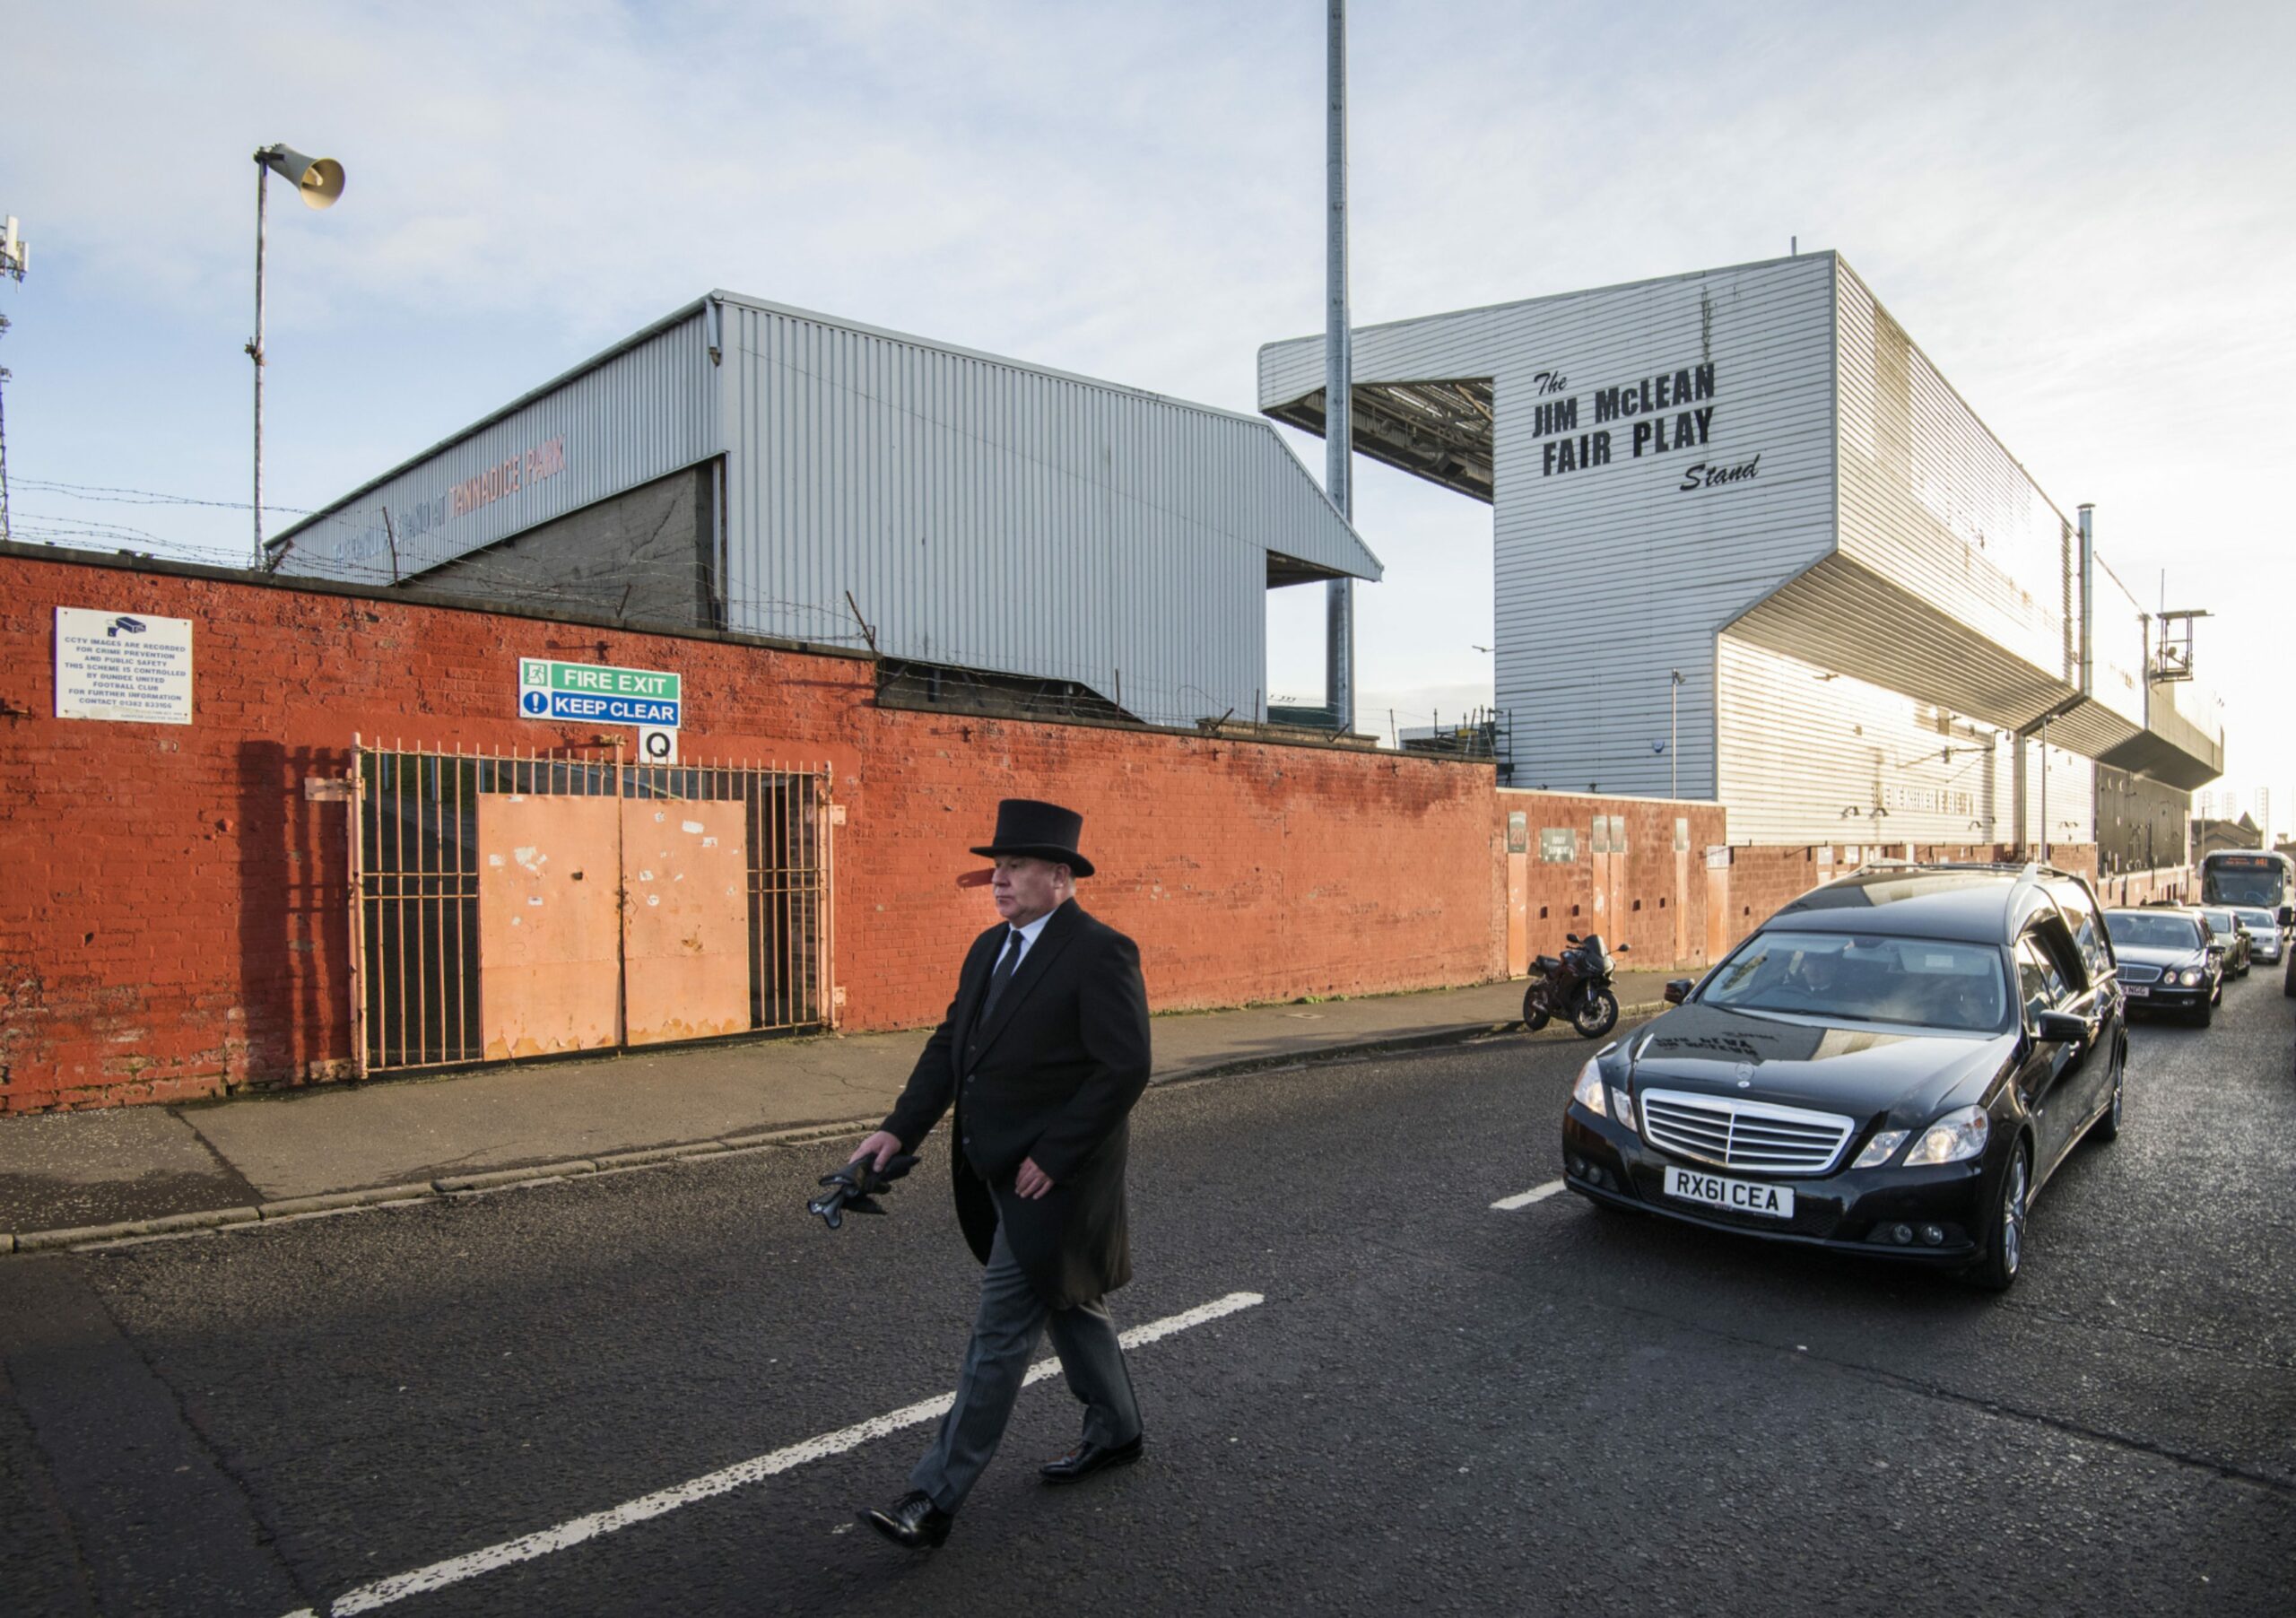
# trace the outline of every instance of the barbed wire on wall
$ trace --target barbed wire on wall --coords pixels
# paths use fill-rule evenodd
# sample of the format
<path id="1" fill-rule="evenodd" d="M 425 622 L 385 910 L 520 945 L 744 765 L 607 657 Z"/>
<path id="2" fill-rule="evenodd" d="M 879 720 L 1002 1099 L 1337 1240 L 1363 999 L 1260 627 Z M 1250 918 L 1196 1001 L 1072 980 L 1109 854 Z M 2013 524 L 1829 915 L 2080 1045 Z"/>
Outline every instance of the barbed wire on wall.
<path id="1" fill-rule="evenodd" d="M 713 592 L 708 570 L 691 559 L 623 559 L 589 573 L 543 583 L 514 559 L 476 553 L 417 572 L 394 571 L 390 557 L 287 566 L 274 575 L 283 582 L 325 582 L 390 598 L 608 619 L 629 632 L 683 632 L 713 627 L 845 651 L 871 651 L 872 632 L 850 610 L 762 595 Z M 879 657 L 881 692 L 898 704 L 1004 717 L 1242 733 L 1246 728 L 1332 738 L 1328 724 L 1286 723 L 1286 714 L 1313 715 L 1321 699 L 1261 690 L 1238 701 L 1190 682 L 1160 683 L 1118 667 L 1035 657 L 1025 674 L 995 670 L 989 657 L 963 645 L 935 643 L 932 660 Z M 245 549 L 169 541 L 131 525 L 27 515 L 17 535 L 24 541 L 251 574 Z M 1492 757 L 1491 711 L 1382 709 L 1359 714 L 1352 744 L 1487 760 Z M 722 627 L 700 616 L 705 610 L 723 612 Z"/>
<path id="2" fill-rule="evenodd" d="M 97 502 L 208 508 L 246 512 L 252 509 L 251 502 L 205 499 L 168 492 L 98 485 L 86 485 L 54 480 L 19 478 L 14 482 L 17 488 Z M 265 511 L 286 515 L 309 515 L 309 509 L 265 503 Z"/>

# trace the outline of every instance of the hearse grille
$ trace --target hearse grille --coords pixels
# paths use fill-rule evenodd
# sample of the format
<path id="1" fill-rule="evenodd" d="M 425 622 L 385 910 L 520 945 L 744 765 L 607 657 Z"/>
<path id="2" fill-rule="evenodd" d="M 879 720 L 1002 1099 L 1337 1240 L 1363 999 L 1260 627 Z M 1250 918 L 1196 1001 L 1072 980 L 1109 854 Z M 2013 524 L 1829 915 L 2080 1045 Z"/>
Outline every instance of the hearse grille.
<path id="1" fill-rule="evenodd" d="M 1702 1094 L 1648 1090 L 1639 1094 L 1644 1139 L 1663 1151 L 1722 1168 L 1769 1174 L 1822 1174 L 1832 1169 L 1855 1126 L 1848 1117 Z"/>
<path id="2" fill-rule="evenodd" d="M 2118 974 L 2122 982 L 2140 985 L 2157 983 L 2162 975 L 2161 969 L 2156 966 L 2123 962 L 2118 966 Z"/>

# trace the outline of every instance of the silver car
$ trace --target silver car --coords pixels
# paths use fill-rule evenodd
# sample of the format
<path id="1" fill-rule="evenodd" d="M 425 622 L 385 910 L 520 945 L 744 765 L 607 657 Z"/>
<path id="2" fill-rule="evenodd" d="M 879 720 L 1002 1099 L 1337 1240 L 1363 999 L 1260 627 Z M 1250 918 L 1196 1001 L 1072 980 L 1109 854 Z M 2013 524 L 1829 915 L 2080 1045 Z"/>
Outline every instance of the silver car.
<path id="1" fill-rule="evenodd" d="M 2286 931 L 2279 926 L 2274 912 L 2268 909 L 2240 908 L 2232 911 L 2237 919 L 2251 935 L 2252 960 L 2262 962 L 2277 963 L 2282 961 L 2288 944 Z"/>

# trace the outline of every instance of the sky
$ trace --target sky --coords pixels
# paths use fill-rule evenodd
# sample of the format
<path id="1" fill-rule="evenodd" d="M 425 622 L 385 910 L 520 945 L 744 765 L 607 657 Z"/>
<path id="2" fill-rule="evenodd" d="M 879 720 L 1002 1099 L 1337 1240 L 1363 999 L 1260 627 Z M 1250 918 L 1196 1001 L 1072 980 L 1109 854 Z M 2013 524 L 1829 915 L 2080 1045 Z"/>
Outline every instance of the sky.
<path id="1" fill-rule="evenodd" d="M 1324 5 L 1299 0 L 1234 3 L 429 4 L 180 4 L 24 0 L 9 10 L 0 199 L 34 248 L 30 274 L 0 289 L 7 461 L 17 535 L 237 563 L 248 555 L 255 148 L 275 141 L 344 164 L 344 202 L 318 214 L 273 191 L 266 331 L 266 502 L 315 508 L 714 286 L 1231 408 L 1253 411 L 1258 345 L 1321 330 L 1324 296 Z M 2296 574 L 2289 518 L 2296 154 L 2281 67 L 2296 51 L 2296 8 L 2283 4 L 1486 4 L 1359 0 L 1350 8 L 1351 297 L 1358 325 L 1823 248 L 1839 251 L 2061 509 L 2094 501 L 2100 553 L 2143 604 L 2205 608 L 2196 663 L 2226 705 L 2228 789 L 2271 792 L 2276 830 L 2296 824 L 2296 718 L 2286 698 Z M 1357 594 L 1362 728 L 1451 718 L 1491 699 L 1491 509 L 1358 458 L 1354 519 L 1387 575 Z M 1320 591 L 1270 596 L 1270 690 L 1311 701 L 1322 684 Z M 1284 431 L 1319 478 L 1321 440 Z"/>

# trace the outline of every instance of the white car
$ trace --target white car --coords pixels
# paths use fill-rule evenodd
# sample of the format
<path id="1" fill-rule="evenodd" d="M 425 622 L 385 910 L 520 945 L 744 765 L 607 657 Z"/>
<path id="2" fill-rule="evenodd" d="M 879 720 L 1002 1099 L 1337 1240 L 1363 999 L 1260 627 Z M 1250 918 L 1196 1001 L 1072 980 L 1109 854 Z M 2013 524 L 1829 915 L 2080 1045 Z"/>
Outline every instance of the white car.
<path id="1" fill-rule="evenodd" d="M 2289 942 L 2286 931 L 2279 926 L 2274 912 L 2268 909 L 2240 908 L 2232 911 L 2237 919 L 2252 935 L 2252 959 L 2257 961 L 2276 963 L 2282 961 Z"/>

